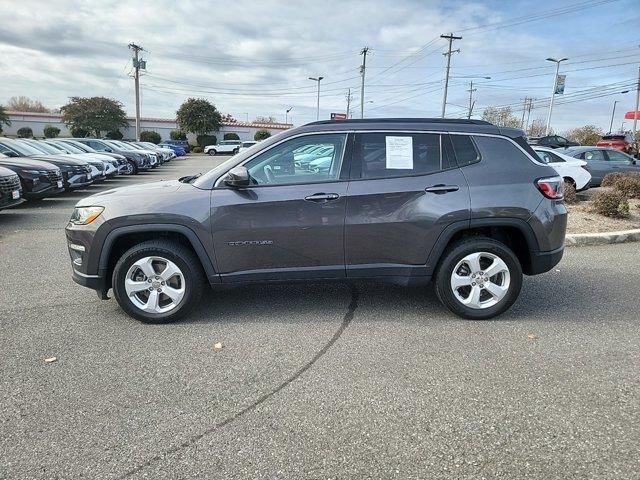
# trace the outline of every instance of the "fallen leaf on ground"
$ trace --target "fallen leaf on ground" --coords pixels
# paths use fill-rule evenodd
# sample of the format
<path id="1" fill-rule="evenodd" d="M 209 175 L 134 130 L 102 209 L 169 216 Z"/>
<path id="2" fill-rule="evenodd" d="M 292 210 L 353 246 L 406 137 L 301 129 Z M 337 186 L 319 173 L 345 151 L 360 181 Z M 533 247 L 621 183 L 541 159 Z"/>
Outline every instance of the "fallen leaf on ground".
<path id="1" fill-rule="evenodd" d="M 223 348 L 224 347 L 223 343 L 219 342 L 218 342 L 214 344 L 214 350 L 219 350 Z"/>
<path id="2" fill-rule="evenodd" d="M 537 339 L 539 338 L 536 334 L 530 333 L 527 336 L 528 338 L 534 340 L 532 339 Z"/>
<path id="3" fill-rule="evenodd" d="M 52 363 L 57 361 L 57 357 L 48 357 L 50 358 L 45 358 L 44 361 L 46 363 Z"/>

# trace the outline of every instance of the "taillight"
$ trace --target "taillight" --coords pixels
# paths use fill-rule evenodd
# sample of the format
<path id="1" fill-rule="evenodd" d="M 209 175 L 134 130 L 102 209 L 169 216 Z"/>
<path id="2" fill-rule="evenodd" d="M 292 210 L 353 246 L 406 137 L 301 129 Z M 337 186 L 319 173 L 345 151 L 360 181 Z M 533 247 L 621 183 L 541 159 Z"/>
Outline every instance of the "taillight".
<path id="1" fill-rule="evenodd" d="M 537 187 L 545 197 L 551 199 L 555 200 L 559 200 L 563 198 L 564 194 L 564 181 L 562 177 L 557 176 L 555 177 L 548 177 L 539 179 L 535 182 Z"/>

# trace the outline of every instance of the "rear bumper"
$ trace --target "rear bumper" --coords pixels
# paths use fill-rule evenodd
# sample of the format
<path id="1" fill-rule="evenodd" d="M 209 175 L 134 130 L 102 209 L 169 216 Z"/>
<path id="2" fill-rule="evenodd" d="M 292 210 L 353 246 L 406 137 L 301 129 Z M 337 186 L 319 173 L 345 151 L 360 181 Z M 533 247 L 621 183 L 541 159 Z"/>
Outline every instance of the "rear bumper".
<path id="1" fill-rule="evenodd" d="M 530 275 L 535 275 L 547 272 L 550 270 L 560 262 L 563 256 L 564 250 L 564 246 L 563 246 L 555 250 L 543 252 L 532 252 L 531 259 L 531 267 L 528 273 Z"/>

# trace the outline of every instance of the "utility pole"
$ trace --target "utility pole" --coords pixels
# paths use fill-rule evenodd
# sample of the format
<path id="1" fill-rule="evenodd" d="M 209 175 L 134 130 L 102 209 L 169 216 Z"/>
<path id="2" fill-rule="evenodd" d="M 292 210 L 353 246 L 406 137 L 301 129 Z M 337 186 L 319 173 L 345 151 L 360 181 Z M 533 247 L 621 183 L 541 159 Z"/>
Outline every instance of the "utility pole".
<path id="1" fill-rule="evenodd" d="M 525 124 L 524 129 L 525 133 L 526 133 L 528 129 L 530 116 L 531 110 L 533 107 L 533 102 L 534 98 L 529 98 L 528 100 L 528 104 L 526 108 L 527 110 L 527 115 Z"/>
<path id="2" fill-rule="evenodd" d="M 352 97 L 351 90 L 352 89 L 348 88 L 348 92 L 346 96 L 347 103 L 346 114 L 346 118 L 349 119 L 351 115 L 351 105 Z"/>
<path id="3" fill-rule="evenodd" d="M 364 108 L 365 82 L 366 64 L 366 60 L 367 54 L 369 50 L 369 47 L 364 47 L 360 52 L 363 56 L 363 62 L 360 68 L 361 78 L 361 90 L 360 99 L 361 103 L 360 108 L 360 118 L 364 118 Z"/>
<path id="4" fill-rule="evenodd" d="M 521 126 L 520 128 L 524 130 L 524 125 L 525 115 L 527 108 L 527 106 L 529 99 L 528 97 L 525 97 L 524 100 L 523 110 L 521 122 Z"/>
<path id="5" fill-rule="evenodd" d="M 608 133 L 611 134 L 612 132 L 613 125 L 615 114 L 616 106 L 619 101 L 620 100 L 615 100 L 613 103 L 612 115 L 611 116 L 610 127 Z"/>
<path id="6" fill-rule="evenodd" d="M 290 111 L 291 111 L 293 107 L 288 107 L 290 108 L 286 109 L 285 114 L 285 124 L 288 124 L 288 115 Z"/>
<path id="7" fill-rule="evenodd" d="M 562 58 L 558 60 L 552 58 L 548 58 L 545 60 L 557 63 L 556 64 L 556 70 L 553 85 L 553 89 L 551 95 L 547 120 L 545 131 L 545 136 L 549 134 L 551 118 L 557 86 L 558 77 L 559 71 L 560 62 L 568 60 L 568 58 Z"/>
<path id="8" fill-rule="evenodd" d="M 325 77 L 320 76 L 318 77 L 309 77 L 309 79 L 317 82 L 317 116 L 316 120 L 319 120 L 320 97 L 320 84 L 321 80 Z"/>
<path id="9" fill-rule="evenodd" d="M 448 52 L 443 54 L 443 55 L 447 57 L 446 75 L 445 79 L 444 94 L 443 101 L 441 118 L 445 118 L 448 87 L 450 68 L 451 56 L 453 53 L 460 52 L 460 48 L 452 52 L 452 44 L 454 40 L 460 40 L 463 38 L 460 36 L 454 36 L 452 32 L 451 34 L 447 35 L 440 35 L 440 37 L 449 41 Z"/>
<path id="10" fill-rule="evenodd" d="M 473 94 L 477 89 L 473 89 L 473 81 L 471 80 L 470 82 L 469 97 L 468 119 L 471 119 L 473 108 L 474 107 Z"/>
<path id="11" fill-rule="evenodd" d="M 637 125 L 638 115 L 638 111 L 640 107 L 640 66 L 638 69 L 638 79 L 636 91 L 636 101 L 634 115 L 633 127 L 633 131 L 634 141 L 636 141 Z"/>
<path id="12" fill-rule="evenodd" d="M 145 50 L 141 47 L 133 43 L 129 43 L 128 47 L 133 50 L 134 54 L 133 62 L 134 70 L 135 97 L 136 115 L 135 125 L 136 139 L 138 142 L 140 139 L 140 104 L 139 85 L 140 69 L 145 68 L 146 64 L 145 62 L 139 59 L 139 52 Z"/>

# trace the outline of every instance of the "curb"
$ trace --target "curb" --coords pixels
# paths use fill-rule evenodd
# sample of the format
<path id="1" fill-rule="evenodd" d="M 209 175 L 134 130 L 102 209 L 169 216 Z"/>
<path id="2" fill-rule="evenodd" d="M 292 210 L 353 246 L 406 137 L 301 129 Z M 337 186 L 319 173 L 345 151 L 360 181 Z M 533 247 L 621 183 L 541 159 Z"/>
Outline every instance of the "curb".
<path id="1" fill-rule="evenodd" d="M 634 229 L 632 230 L 617 231 L 598 233 L 574 234 L 567 234 L 565 238 L 565 246 L 589 246 L 611 244 L 632 242 L 636 242 L 640 241 L 640 229 Z"/>

